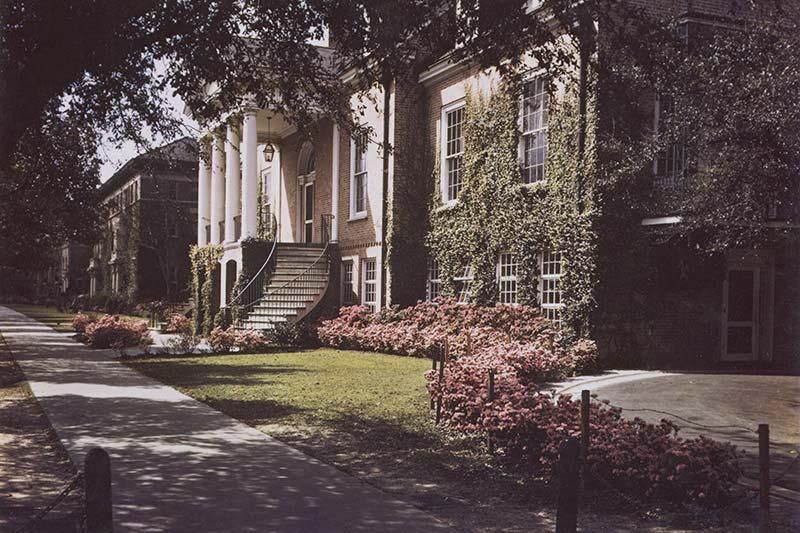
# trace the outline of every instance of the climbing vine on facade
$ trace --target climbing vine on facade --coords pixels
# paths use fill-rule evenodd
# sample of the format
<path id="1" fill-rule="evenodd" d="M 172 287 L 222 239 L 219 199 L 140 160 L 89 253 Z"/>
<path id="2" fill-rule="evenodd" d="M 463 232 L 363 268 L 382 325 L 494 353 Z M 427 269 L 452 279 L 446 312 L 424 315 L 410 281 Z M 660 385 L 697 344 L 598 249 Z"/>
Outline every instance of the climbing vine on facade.
<path id="1" fill-rule="evenodd" d="M 213 295 L 219 291 L 219 286 L 215 287 L 214 278 L 214 272 L 219 269 L 219 262 L 222 257 L 223 250 L 221 245 L 211 245 L 202 246 L 191 246 L 190 255 L 192 278 L 192 292 L 193 326 L 195 334 L 209 335 L 211 331 L 216 310 Z"/>
<path id="2" fill-rule="evenodd" d="M 545 179 L 531 184 L 523 184 L 518 156 L 518 127 L 520 87 L 509 83 L 497 88 L 488 95 L 467 94 L 464 129 L 464 145 L 462 185 L 457 202 L 451 205 L 443 205 L 438 185 L 434 187 L 430 207 L 431 229 L 426 240 L 432 258 L 438 264 L 442 295 L 458 297 L 455 278 L 463 277 L 467 266 L 471 267 L 472 280 L 468 300 L 489 306 L 499 301 L 498 272 L 497 264 L 500 253 L 513 253 L 517 263 L 517 303 L 538 305 L 540 254 L 547 250 L 562 252 L 562 275 L 560 282 L 563 306 L 561 316 L 567 334 L 587 334 L 589 313 L 592 309 L 596 258 L 594 224 L 598 209 L 593 200 L 593 186 L 596 169 L 594 144 L 596 123 L 591 100 L 587 106 L 586 145 L 581 158 L 578 149 L 579 130 L 577 91 L 568 87 L 559 94 L 551 95 L 548 107 L 547 156 L 545 164 Z M 433 183 L 439 184 L 440 176 L 438 169 L 434 174 Z"/>

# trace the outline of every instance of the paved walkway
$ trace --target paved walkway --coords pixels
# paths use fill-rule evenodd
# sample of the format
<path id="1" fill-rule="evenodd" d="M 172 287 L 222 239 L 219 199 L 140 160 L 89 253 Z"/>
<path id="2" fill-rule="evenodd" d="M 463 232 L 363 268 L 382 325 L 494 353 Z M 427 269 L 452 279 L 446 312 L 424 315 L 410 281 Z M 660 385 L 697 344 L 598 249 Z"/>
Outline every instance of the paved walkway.
<path id="1" fill-rule="evenodd" d="M 745 476 L 753 480 L 758 480 L 758 438 L 756 432 L 759 423 L 770 424 L 770 457 L 772 480 L 782 477 L 772 491 L 773 495 L 790 498 L 800 507 L 800 425 L 800 377 L 787 375 L 738 374 L 703 372 L 613 371 L 597 376 L 585 376 L 554 385 L 556 392 L 579 395 L 581 389 L 589 389 L 600 399 L 609 400 L 612 404 L 623 408 L 623 416 L 639 417 L 649 422 L 657 423 L 663 418 L 673 419 L 681 428 L 679 435 L 688 439 L 703 435 L 722 441 L 730 442 L 746 452 L 743 464 Z M 670 415 L 676 415 L 686 420 L 681 420 Z"/>
<path id="2" fill-rule="evenodd" d="M 75 464 L 82 465 L 85 454 L 94 446 L 104 447 L 111 456 L 115 531 L 292 532 L 426 531 L 446 529 L 431 516 L 399 500 L 267 436 L 254 429 L 112 360 L 112 350 L 90 350 L 61 333 L 0 305 L 0 331 L 26 375 L 32 389 Z"/>

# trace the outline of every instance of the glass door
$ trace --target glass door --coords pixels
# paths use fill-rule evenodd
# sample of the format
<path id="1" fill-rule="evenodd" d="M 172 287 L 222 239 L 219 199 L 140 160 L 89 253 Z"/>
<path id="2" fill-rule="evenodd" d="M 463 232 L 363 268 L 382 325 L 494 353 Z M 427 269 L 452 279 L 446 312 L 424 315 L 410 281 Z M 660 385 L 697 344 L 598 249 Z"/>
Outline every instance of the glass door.
<path id="1" fill-rule="evenodd" d="M 313 182 L 304 184 L 303 199 L 303 230 L 304 242 L 309 243 L 313 242 L 314 196 L 314 185 Z"/>
<path id="2" fill-rule="evenodd" d="M 760 270 L 756 268 L 730 268 L 727 273 L 723 298 L 723 310 L 724 318 L 722 359 L 728 361 L 754 361 L 758 359 L 758 317 Z"/>

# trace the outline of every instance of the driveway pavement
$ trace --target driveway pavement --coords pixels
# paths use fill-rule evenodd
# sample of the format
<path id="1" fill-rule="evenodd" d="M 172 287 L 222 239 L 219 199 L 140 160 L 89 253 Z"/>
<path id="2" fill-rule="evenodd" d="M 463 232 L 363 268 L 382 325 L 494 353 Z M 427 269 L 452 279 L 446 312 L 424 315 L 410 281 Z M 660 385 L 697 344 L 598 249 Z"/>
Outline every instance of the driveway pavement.
<path id="1" fill-rule="evenodd" d="M 113 351 L 89 349 L 61 333 L 0 305 L 0 331 L 28 379 L 32 389 L 75 464 L 81 466 L 87 450 L 99 445 L 111 454 L 115 531 L 226 532 L 316 532 L 401 531 L 405 533 L 447 529 L 430 515 L 271 438 L 254 429 L 112 360 Z"/>
<path id="2" fill-rule="evenodd" d="M 800 420 L 800 376 L 711 373 L 672 373 L 636 371 L 627 371 L 586 378 L 561 384 L 558 391 L 580 394 L 580 389 L 588 389 L 597 394 L 598 399 L 608 399 L 612 404 L 624 409 L 623 416 L 642 418 L 650 422 L 658 422 L 663 418 L 670 418 L 681 427 L 679 436 L 691 438 L 703 435 L 719 440 L 731 442 L 748 453 L 743 463 L 746 478 L 758 479 L 758 438 L 756 432 L 759 423 L 770 424 L 771 475 L 774 480 L 782 475 L 777 485 L 796 492 L 800 490 Z M 796 497 L 800 509 L 800 493 L 792 495 L 778 489 L 782 494 Z"/>

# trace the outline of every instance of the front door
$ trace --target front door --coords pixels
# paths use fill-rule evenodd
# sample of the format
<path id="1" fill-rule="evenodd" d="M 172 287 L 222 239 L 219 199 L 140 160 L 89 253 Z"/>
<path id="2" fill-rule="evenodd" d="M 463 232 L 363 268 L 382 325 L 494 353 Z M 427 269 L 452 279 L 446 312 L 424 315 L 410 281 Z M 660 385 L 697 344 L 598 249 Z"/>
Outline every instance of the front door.
<path id="1" fill-rule="evenodd" d="M 758 331 L 759 315 L 760 269 L 756 267 L 729 267 L 724 285 L 723 310 L 722 361 L 754 361 L 758 360 L 759 346 Z"/>
<path id="2" fill-rule="evenodd" d="M 313 242 L 314 196 L 314 184 L 313 182 L 304 184 L 303 195 L 302 225 L 304 242 L 309 243 Z"/>

